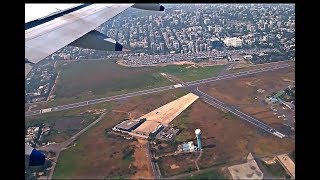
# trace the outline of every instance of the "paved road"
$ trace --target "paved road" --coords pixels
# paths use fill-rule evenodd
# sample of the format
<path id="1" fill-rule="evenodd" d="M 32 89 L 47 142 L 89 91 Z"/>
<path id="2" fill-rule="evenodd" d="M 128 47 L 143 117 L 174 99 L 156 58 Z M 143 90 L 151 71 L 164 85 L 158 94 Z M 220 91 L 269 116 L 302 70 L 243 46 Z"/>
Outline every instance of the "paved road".
<path id="1" fill-rule="evenodd" d="M 147 146 L 147 156 L 149 161 L 151 165 L 152 171 L 155 179 L 159 179 L 161 178 L 161 174 L 159 169 L 156 163 L 152 161 L 153 156 L 150 150 L 150 145 L 148 141 Z"/>
<path id="2" fill-rule="evenodd" d="M 280 138 L 286 137 L 290 134 L 286 131 L 286 136 L 283 131 L 281 134 L 278 130 L 277 130 L 266 124 L 265 124 L 251 116 L 242 112 L 234 107 L 234 106 L 226 104 L 215 98 L 203 92 L 198 89 L 197 85 L 206 82 L 211 82 L 223 79 L 226 79 L 255 73 L 273 70 L 278 69 L 280 67 L 279 66 L 276 67 L 272 66 L 271 67 L 267 67 L 248 71 L 244 72 L 241 72 L 233 74 L 220 76 L 191 82 L 184 83 L 184 82 L 171 77 L 171 78 L 176 80 L 174 81 L 183 85 L 182 87 L 197 95 L 205 102 L 213 106 L 223 110 L 226 111 L 230 112 L 239 117 L 267 132 L 272 134 Z M 282 65 L 281 67 L 290 67 L 287 65 Z"/>
<path id="3" fill-rule="evenodd" d="M 196 160 L 195 159 L 195 164 L 198 172 L 200 169 L 198 165 L 198 162 L 201 157 L 203 151 L 201 148 L 200 153 Z"/>
<path id="4" fill-rule="evenodd" d="M 136 96 L 154 93 L 168 90 L 176 88 L 172 85 L 170 86 L 166 86 L 152 89 L 144 90 L 136 92 L 119 95 L 108 97 L 90 100 L 77 103 L 70 104 L 54 107 L 52 107 L 50 112 L 65 110 L 79 107 L 96 104 L 99 103 L 107 102 L 117 100 L 123 99 Z M 33 111 L 25 112 L 25 116 L 30 116 L 39 114 L 43 114 L 45 112 L 41 112 L 41 110 L 35 110 L 37 111 Z"/>
<path id="5" fill-rule="evenodd" d="M 58 111 L 75 108 L 100 103 L 117 100 L 123 99 L 131 97 L 137 96 L 154 93 L 157 92 L 165 91 L 176 88 L 172 84 L 171 86 L 167 86 L 151 89 L 120 95 L 90 100 L 77 103 L 69 104 L 55 107 L 51 108 L 51 112 Z M 188 82 L 184 83 L 184 86 L 192 86 L 220 80 L 229 79 L 258 73 L 270 71 L 290 67 L 290 65 L 288 64 L 283 64 L 281 65 L 274 65 L 267 67 L 257 69 L 253 70 L 249 70 L 241 72 L 214 77 L 195 81 Z M 44 113 L 48 113 L 47 112 L 43 112 L 40 110 L 35 110 L 37 111 L 33 111 L 25 112 L 25 116 L 31 116 Z"/>

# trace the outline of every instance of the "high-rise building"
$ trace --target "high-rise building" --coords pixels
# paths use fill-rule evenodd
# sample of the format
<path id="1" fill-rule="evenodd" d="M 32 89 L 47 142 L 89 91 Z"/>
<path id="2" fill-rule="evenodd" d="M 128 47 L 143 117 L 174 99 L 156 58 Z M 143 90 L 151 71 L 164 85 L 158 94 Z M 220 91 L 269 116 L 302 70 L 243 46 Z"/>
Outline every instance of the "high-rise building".
<path id="1" fill-rule="evenodd" d="M 160 45 L 160 50 L 163 51 L 164 49 L 164 43 L 161 42 Z"/>
<path id="2" fill-rule="evenodd" d="M 251 25 L 249 30 L 251 31 L 249 32 L 254 32 L 255 31 L 255 27 L 252 25 Z"/>
<path id="3" fill-rule="evenodd" d="M 188 45 L 189 47 L 188 46 L 189 50 L 192 50 L 194 46 L 192 41 L 190 41 Z"/>
<path id="4" fill-rule="evenodd" d="M 195 38 L 195 34 L 194 33 L 190 33 L 189 35 L 190 41 L 194 40 Z"/>
<path id="5" fill-rule="evenodd" d="M 149 24 L 148 27 L 148 31 L 152 31 L 152 24 Z"/>
<path id="6" fill-rule="evenodd" d="M 210 19 L 206 18 L 208 19 L 204 19 L 204 24 L 207 25 L 210 21 Z"/>
<path id="7" fill-rule="evenodd" d="M 177 51 L 179 48 L 179 43 L 178 42 L 174 42 L 173 45 L 173 46 Z"/>
<path id="8" fill-rule="evenodd" d="M 231 47 L 229 46 L 237 47 L 241 47 L 242 45 L 242 39 L 236 37 L 230 38 L 228 37 L 224 39 L 224 41 L 225 45 Z"/>

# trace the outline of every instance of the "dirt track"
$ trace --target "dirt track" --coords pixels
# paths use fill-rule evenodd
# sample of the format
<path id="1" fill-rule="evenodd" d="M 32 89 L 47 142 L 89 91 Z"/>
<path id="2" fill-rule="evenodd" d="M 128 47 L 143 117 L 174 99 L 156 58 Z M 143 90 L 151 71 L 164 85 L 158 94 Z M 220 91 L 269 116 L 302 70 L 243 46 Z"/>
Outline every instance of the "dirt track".
<path id="1" fill-rule="evenodd" d="M 146 149 L 147 140 L 138 139 L 138 143 L 136 142 L 134 142 L 135 146 L 134 159 L 134 165 L 136 166 L 137 170 L 136 174 L 133 176 L 129 178 L 131 179 L 140 179 L 138 178 L 147 179 L 151 179 L 153 178 L 151 166 L 149 163 L 147 155 L 147 147 Z"/>

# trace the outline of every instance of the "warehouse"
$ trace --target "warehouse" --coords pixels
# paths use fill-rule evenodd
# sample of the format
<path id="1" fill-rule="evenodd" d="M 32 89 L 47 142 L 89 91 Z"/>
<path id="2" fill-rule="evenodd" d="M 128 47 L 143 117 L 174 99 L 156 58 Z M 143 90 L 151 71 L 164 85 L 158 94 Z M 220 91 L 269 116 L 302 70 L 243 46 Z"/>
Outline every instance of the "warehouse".
<path id="1" fill-rule="evenodd" d="M 125 131 L 126 131 L 130 132 L 135 129 L 139 126 L 144 122 L 146 121 L 146 118 L 142 118 L 144 119 L 128 120 L 124 121 L 114 127 L 118 130 Z"/>

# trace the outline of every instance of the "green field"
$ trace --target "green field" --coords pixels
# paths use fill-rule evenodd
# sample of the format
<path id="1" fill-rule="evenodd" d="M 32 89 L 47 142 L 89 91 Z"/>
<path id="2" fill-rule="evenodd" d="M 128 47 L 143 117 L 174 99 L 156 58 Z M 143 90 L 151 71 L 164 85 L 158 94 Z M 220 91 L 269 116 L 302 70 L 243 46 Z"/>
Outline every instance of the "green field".
<path id="1" fill-rule="evenodd" d="M 162 67 L 160 69 L 161 72 L 170 74 L 175 76 L 185 82 L 197 80 L 212 77 L 216 75 L 216 74 L 222 70 L 224 66 L 220 65 L 216 66 L 196 67 L 192 67 L 188 68 L 187 69 L 188 65 L 170 65 Z"/>
<path id="2" fill-rule="evenodd" d="M 55 171 L 53 175 L 53 179 L 63 179 L 72 177 L 76 174 L 75 173 L 83 171 L 86 168 L 84 163 L 81 162 L 85 162 L 88 160 L 88 156 L 85 154 L 87 153 L 83 145 L 83 143 L 78 143 L 74 146 L 64 151 L 60 154 L 59 163 L 60 164 L 56 166 Z M 128 148 L 123 150 L 122 158 L 121 159 L 120 163 L 122 168 L 128 168 L 133 161 L 134 159 L 133 155 L 134 151 L 135 150 L 131 147 Z M 114 176 L 108 177 L 104 177 L 107 179 L 123 179 L 125 176 L 125 174 L 121 175 Z"/>
<path id="3" fill-rule="evenodd" d="M 121 66 L 115 63 L 115 60 L 110 60 L 108 61 L 80 61 L 68 64 L 60 67 L 61 71 L 58 83 L 57 83 L 55 91 L 56 99 L 49 104 L 53 106 L 67 103 L 78 102 L 84 100 L 109 96 L 128 93 L 145 89 L 149 89 L 157 87 L 170 85 L 172 83 L 159 74 L 156 68 L 150 67 L 132 68 Z"/>
<path id="4" fill-rule="evenodd" d="M 195 175 L 191 177 L 187 178 L 188 179 L 192 180 L 193 179 L 226 179 L 226 177 L 225 177 L 220 173 L 216 171 L 212 170 L 208 171 Z"/>
<path id="5" fill-rule="evenodd" d="M 69 148 L 68 149 L 61 152 L 60 155 L 58 162 L 59 163 L 55 168 L 52 179 L 63 179 L 67 177 L 72 177 L 74 172 L 76 172 L 82 169 L 82 161 L 86 161 L 87 160 L 87 156 L 85 156 L 86 151 L 81 143 L 77 143 L 77 145 Z M 77 156 L 74 155 L 77 154 Z"/>
<path id="6" fill-rule="evenodd" d="M 109 60 L 93 61 L 80 61 L 58 66 L 57 72 L 61 70 L 59 79 L 54 92 L 56 96 L 54 100 L 48 103 L 48 106 L 55 106 L 63 104 L 78 102 L 86 100 L 116 95 L 164 86 L 172 85 L 173 83 L 168 80 L 159 73 L 167 73 L 175 76 L 184 81 L 191 81 L 211 77 L 217 74 L 221 70 L 223 66 L 193 67 L 187 68 L 187 65 L 170 65 L 162 67 L 158 66 L 148 67 L 127 67 L 119 65 L 115 62 L 114 58 Z"/>

